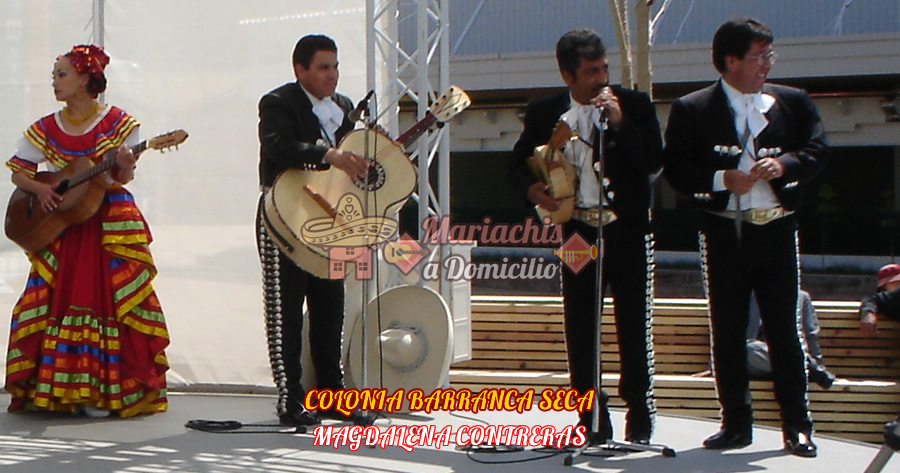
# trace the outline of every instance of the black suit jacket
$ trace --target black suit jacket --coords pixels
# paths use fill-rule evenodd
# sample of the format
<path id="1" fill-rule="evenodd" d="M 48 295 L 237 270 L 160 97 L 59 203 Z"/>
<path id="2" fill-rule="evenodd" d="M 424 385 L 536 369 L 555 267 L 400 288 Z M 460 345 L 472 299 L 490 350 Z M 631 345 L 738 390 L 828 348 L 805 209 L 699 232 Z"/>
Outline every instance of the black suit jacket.
<path id="1" fill-rule="evenodd" d="M 672 105 L 665 134 L 666 144 L 664 154 L 665 176 L 675 189 L 690 197 L 701 208 L 717 211 L 726 209 L 730 191 L 712 191 L 713 177 L 716 170 L 736 169 L 741 155 L 718 151 L 715 148 L 742 148 L 734 124 L 734 118 L 720 81 L 712 85 L 676 100 Z M 775 98 L 776 102 L 766 114 L 769 123 L 756 140 L 756 151 L 781 149 L 781 153 L 777 158 L 784 168 L 784 176 L 768 181 L 781 204 L 787 210 L 795 210 L 800 204 L 805 186 L 823 167 L 830 153 L 825 139 L 823 123 L 807 93 L 798 89 L 765 83 L 762 92 Z"/>
<path id="2" fill-rule="evenodd" d="M 650 185 L 650 176 L 659 170 L 661 163 L 661 137 L 655 109 L 646 93 L 613 86 L 613 92 L 618 98 L 624 117 L 623 124 L 617 129 L 609 128 L 606 133 L 605 175 L 609 181 L 607 189 L 612 195 L 611 206 L 623 224 L 629 224 L 643 231 L 649 231 Z M 512 152 L 508 174 L 509 180 L 519 196 L 526 198 L 528 187 L 537 182 L 527 166 L 527 158 L 533 155 L 535 147 L 547 143 L 559 119 L 570 107 L 570 92 L 566 92 L 535 101 L 528 105 L 524 120 L 524 129 Z"/>
<path id="3" fill-rule="evenodd" d="M 260 149 L 259 178 L 261 186 L 271 186 L 279 173 L 288 168 L 322 168 L 322 159 L 330 146 L 316 143 L 322 138 L 320 122 L 312 110 L 312 104 L 298 81 L 282 85 L 264 95 L 259 102 L 259 133 Z M 335 133 L 337 142 L 355 127 L 353 122 L 347 118 L 347 114 L 353 107 L 351 100 L 340 94 L 336 94 L 331 97 L 344 111 L 343 123 Z"/>

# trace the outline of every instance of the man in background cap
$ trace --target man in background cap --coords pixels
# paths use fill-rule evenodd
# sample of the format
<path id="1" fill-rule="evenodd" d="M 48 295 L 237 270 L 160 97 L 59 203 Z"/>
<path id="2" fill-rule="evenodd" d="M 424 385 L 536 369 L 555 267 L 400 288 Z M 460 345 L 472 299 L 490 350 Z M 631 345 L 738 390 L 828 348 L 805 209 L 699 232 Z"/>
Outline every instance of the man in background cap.
<path id="1" fill-rule="evenodd" d="M 863 335 L 867 337 L 873 337 L 878 333 L 877 326 L 877 315 L 881 314 L 895 320 L 900 320 L 900 264 L 889 264 L 882 267 L 878 272 L 878 283 L 877 292 L 861 300 L 860 315 L 860 328 Z"/>

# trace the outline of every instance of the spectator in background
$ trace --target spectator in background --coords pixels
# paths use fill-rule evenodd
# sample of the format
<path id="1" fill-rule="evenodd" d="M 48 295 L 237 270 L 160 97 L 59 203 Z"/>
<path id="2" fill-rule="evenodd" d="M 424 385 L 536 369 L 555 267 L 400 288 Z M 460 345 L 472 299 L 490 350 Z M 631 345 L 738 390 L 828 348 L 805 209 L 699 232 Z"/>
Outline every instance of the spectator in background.
<path id="1" fill-rule="evenodd" d="M 803 333 L 806 342 L 805 347 L 807 359 L 807 371 L 808 379 L 825 389 L 829 389 L 834 384 L 835 376 L 826 369 L 818 340 L 819 326 L 816 314 L 809 293 L 801 289 L 798 294 L 798 309 L 800 313 Z M 762 324 L 756 299 L 755 294 L 751 297 L 747 335 L 748 367 L 750 376 L 756 378 L 769 378 L 772 372 L 768 354 L 768 347 L 765 336 L 765 330 Z"/>
<path id="2" fill-rule="evenodd" d="M 878 333 L 877 324 L 877 315 L 885 316 L 895 320 L 900 320 L 900 264 L 889 264 L 882 267 L 878 272 L 878 283 L 877 292 L 864 298 L 861 302 L 860 313 L 860 328 L 863 335 L 867 337 L 873 337 Z"/>

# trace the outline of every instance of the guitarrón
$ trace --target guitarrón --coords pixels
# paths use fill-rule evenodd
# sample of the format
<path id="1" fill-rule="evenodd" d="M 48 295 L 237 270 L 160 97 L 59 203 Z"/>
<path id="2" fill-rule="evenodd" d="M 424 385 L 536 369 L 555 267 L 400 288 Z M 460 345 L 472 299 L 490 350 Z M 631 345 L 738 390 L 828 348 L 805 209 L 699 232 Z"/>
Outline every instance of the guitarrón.
<path id="1" fill-rule="evenodd" d="M 303 231 L 310 221 L 320 222 L 332 219 L 336 228 L 343 225 L 338 206 L 349 193 L 357 196 L 362 205 L 361 212 L 363 217 L 393 217 L 413 192 L 418 174 L 405 153 L 405 147 L 437 123 L 449 120 L 468 106 L 471 102 L 465 92 L 456 87 L 452 87 L 434 102 L 426 116 L 395 141 L 375 130 L 367 129 L 354 130 L 342 139 L 340 149 L 349 151 L 370 160 L 370 173 L 365 182 L 352 179 L 344 172 L 335 168 L 324 170 L 289 169 L 279 174 L 270 190 L 266 193 L 263 219 L 270 236 L 278 248 L 301 268 L 321 278 L 329 277 L 328 255 L 330 247 L 317 245 L 304 238 Z"/>

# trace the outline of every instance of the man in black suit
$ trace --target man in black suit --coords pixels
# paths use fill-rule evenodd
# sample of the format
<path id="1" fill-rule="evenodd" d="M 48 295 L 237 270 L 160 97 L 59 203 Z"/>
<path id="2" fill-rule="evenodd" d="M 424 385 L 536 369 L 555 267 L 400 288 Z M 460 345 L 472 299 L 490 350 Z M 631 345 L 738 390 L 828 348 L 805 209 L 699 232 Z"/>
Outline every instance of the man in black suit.
<path id="1" fill-rule="evenodd" d="M 650 330 L 652 297 L 652 236 L 650 232 L 650 179 L 659 170 L 661 159 L 661 138 L 655 110 L 646 94 L 621 87 L 608 87 L 608 62 L 601 38 L 592 30 L 578 29 L 565 34 L 558 40 L 556 54 L 561 76 L 568 88 L 566 92 L 533 102 L 527 107 L 523 133 L 513 149 L 508 178 L 518 194 L 545 209 L 556 210 L 560 202 L 548 194 L 547 187 L 529 172 L 526 161 L 538 145 L 547 143 L 558 121 L 564 120 L 579 137 L 567 143 L 564 153 L 578 173 L 575 217 L 564 224 L 565 239 L 577 233 L 590 243 L 596 242 L 597 226 L 603 217 L 599 207 L 607 204 L 617 218 L 602 227 L 605 245 L 602 280 L 609 285 L 613 296 L 621 366 L 619 392 L 627 406 L 625 440 L 648 443 L 652 434 L 655 405 L 652 388 L 653 354 Z M 600 347 L 594 345 L 598 328 L 595 320 L 596 268 L 593 261 L 576 274 L 563 269 L 564 318 L 571 387 L 583 392 L 592 389 L 600 375 L 593 365 L 599 362 Z M 604 394 L 600 391 L 599 431 L 591 435 L 592 442 L 602 442 L 613 437 Z M 599 180 L 594 165 L 599 156 L 599 135 L 596 128 L 601 125 L 601 117 L 609 125 L 604 134 L 604 177 Z M 591 427 L 591 412 L 580 415 L 579 425 Z"/>
<path id="2" fill-rule="evenodd" d="M 336 43 L 326 36 L 308 35 L 298 40 L 293 53 L 293 68 L 297 81 L 285 84 L 264 95 L 259 102 L 259 130 L 260 150 L 259 177 L 262 194 L 259 200 L 256 223 L 258 248 L 262 268 L 269 357 L 278 394 L 277 413 L 282 425 L 307 426 L 320 423 L 320 417 L 304 408 L 305 391 L 301 383 L 302 369 L 300 359 L 304 299 L 308 306 L 310 329 L 310 350 L 319 389 L 342 389 L 341 342 L 344 313 L 344 288 L 342 280 L 321 279 L 299 267 L 276 247 L 263 224 L 264 200 L 265 191 L 271 187 L 279 173 L 289 168 L 318 169 L 334 166 L 356 177 L 365 177 L 367 167 L 363 158 L 338 148 L 336 143 L 355 126 L 347 116 L 353 107 L 350 99 L 335 92 L 339 75 Z M 338 416 L 333 412 L 319 412 L 323 414 Z M 354 416 L 351 420 L 358 423 L 363 422 Z"/>
<path id="3" fill-rule="evenodd" d="M 798 456 L 816 456 L 816 446 L 811 440 L 813 425 L 808 410 L 805 358 L 801 345 L 797 304 L 799 285 L 798 235 L 794 211 L 798 208 L 805 187 L 822 168 L 829 153 L 820 117 L 807 94 L 801 90 L 764 83 L 775 59 L 772 31 L 750 18 L 729 21 L 720 26 L 713 39 L 713 62 L 722 77 L 715 84 L 674 101 L 666 129 L 665 175 L 669 182 L 701 208 L 701 251 L 712 326 L 712 351 L 719 403 L 722 408 L 722 430 L 703 441 L 706 449 L 738 448 L 751 444 L 753 416 L 749 393 L 745 337 L 751 292 L 756 292 L 762 324 L 766 327 L 776 398 L 780 405 L 785 448 Z"/>

